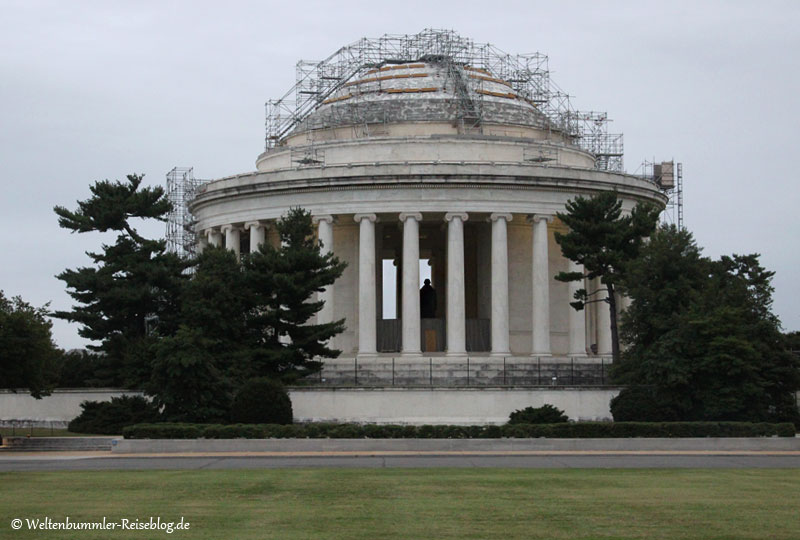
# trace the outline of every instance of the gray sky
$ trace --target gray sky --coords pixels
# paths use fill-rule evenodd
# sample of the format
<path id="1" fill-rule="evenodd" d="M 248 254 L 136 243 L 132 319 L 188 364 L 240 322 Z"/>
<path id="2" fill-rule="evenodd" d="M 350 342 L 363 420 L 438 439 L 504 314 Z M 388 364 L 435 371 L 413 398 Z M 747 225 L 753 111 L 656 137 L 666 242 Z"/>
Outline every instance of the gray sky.
<path id="1" fill-rule="evenodd" d="M 196 177 L 213 178 L 252 170 L 264 141 L 264 101 L 284 94 L 293 84 L 297 59 L 319 60 L 363 36 L 414 33 L 427 27 L 452 29 L 479 42 L 489 42 L 510 53 L 542 52 L 549 55 L 552 77 L 579 109 L 609 111 L 612 132 L 624 132 L 626 170 L 635 172 L 643 160 L 674 160 L 684 162 L 686 222 L 707 255 L 760 252 L 764 266 L 775 271 L 775 310 L 787 330 L 800 330 L 800 248 L 800 193 L 797 165 L 800 118 L 800 76 L 797 69 L 800 46 L 800 2 L 681 2 L 427 1 L 377 2 L 115 1 L 0 1 L 0 283 L 7 296 L 18 295 L 37 306 L 52 300 L 52 308 L 68 309 L 72 302 L 54 274 L 89 262 L 83 252 L 100 248 L 97 235 L 74 235 L 60 229 L 51 208 L 58 203 L 74 209 L 76 200 L 88 198 L 88 184 L 101 179 L 119 179 L 132 172 L 146 173 L 146 183 L 161 183 L 172 166 L 194 166 Z M 82 346 L 76 327 L 56 320 L 53 333 L 60 347 Z M 162 236 L 161 225 L 145 232 Z"/>

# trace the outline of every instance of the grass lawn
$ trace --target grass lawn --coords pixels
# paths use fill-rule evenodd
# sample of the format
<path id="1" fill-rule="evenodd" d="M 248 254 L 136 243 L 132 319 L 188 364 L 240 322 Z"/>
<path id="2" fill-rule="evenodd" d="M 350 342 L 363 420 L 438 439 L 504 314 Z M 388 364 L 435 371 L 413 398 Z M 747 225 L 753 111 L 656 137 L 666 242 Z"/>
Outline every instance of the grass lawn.
<path id="1" fill-rule="evenodd" d="M 343 539 L 426 538 L 626 539 L 631 538 L 683 539 L 800 539 L 800 470 L 540 470 L 466 469 L 391 470 L 287 469 L 275 470 L 64 472 L 17 472 L 0 474 L 0 538 L 159 538 L 258 539 L 339 538 Z M 182 516 L 191 524 L 190 530 L 167 533 L 148 531 L 13 531 L 10 526 L 11 518 L 47 517 L 57 520 L 111 520 L 161 517 L 162 521 L 179 521 Z"/>

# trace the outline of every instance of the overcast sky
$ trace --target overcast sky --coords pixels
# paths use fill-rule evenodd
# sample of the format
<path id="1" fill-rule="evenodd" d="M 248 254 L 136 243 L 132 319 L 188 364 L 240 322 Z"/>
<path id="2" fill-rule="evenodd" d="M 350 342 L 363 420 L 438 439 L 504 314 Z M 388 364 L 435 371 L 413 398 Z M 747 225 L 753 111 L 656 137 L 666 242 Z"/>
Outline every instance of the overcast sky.
<path id="1" fill-rule="evenodd" d="M 684 163 L 686 223 L 707 255 L 759 252 L 766 267 L 775 271 L 775 310 L 787 330 L 800 330 L 799 234 L 800 230 L 800 74 L 800 1 L 687 2 L 430 1 L 363 2 L 167 1 L 0 1 L 0 289 L 38 305 L 50 302 L 53 309 L 68 309 L 72 303 L 56 273 L 87 264 L 86 250 L 99 249 L 98 235 L 75 235 L 59 229 L 52 207 L 58 204 L 74 209 L 76 200 L 88 198 L 88 184 L 101 179 L 120 179 L 131 172 L 144 173 L 149 184 L 160 184 L 173 166 L 194 166 L 196 177 L 214 178 L 253 170 L 256 156 L 264 149 L 264 101 L 283 95 L 294 83 L 296 60 L 321 60 L 340 47 L 365 36 L 413 33 L 427 27 L 452 29 L 479 42 L 489 42 L 509 53 L 541 52 L 549 55 L 552 77 L 579 109 L 609 111 L 611 131 L 625 133 L 625 169 L 635 173 L 643 160 L 675 160 Z M 56 320 L 53 333 L 60 347 L 82 346 L 76 327 Z M 146 231 L 163 236 L 162 225 Z"/>

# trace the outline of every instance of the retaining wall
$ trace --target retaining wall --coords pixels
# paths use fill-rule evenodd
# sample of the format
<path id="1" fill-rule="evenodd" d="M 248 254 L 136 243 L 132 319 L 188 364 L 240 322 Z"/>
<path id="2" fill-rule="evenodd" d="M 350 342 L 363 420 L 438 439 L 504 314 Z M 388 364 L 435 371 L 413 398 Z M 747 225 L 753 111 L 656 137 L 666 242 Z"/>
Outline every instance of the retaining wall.
<path id="1" fill-rule="evenodd" d="M 506 388 L 491 387 L 469 388 L 318 388 L 309 387 L 289 389 L 296 421 L 417 424 L 501 424 L 506 422 L 510 413 L 523 407 L 551 404 L 565 411 L 571 420 L 607 420 L 611 418 L 609 402 L 621 389 L 608 387 L 528 387 Z M 83 401 L 108 401 L 113 397 L 142 394 L 118 389 L 55 390 L 52 395 L 37 400 L 22 391 L 16 393 L 0 389 L 0 425 L 15 425 L 51 427 L 64 427 L 81 412 L 80 405 Z"/>
<path id="2" fill-rule="evenodd" d="M 295 421 L 320 421 L 415 424 L 451 424 L 458 425 L 481 424 L 501 424 L 507 422 L 510 412 L 529 406 L 553 405 L 565 411 L 571 420 L 611 420 L 609 402 L 621 389 L 616 387 L 498 388 L 474 388 L 295 388 L 290 391 Z"/>

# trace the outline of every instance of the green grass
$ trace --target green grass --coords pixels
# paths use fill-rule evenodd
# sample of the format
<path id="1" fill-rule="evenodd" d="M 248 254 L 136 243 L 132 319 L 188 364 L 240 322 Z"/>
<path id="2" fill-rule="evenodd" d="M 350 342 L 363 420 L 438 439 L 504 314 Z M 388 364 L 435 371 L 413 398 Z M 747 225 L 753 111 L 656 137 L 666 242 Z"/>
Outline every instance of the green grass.
<path id="1" fill-rule="evenodd" d="M 277 470 L 64 472 L 20 472 L 0 474 L 0 538 L 201 538 L 266 539 L 339 538 L 344 539 L 425 538 L 626 539 L 630 538 L 681 539 L 800 539 L 800 470 L 509 470 L 487 469 L 373 470 Z M 48 516 L 57 520 L 85 520 L 159 517 L 177 522 L 182 516 L 191 523 L 191 530 L 154 534 L 148 531 L 15 531 L 10 529 L 10 519 Z"/>
<path id="2" fill-rule="evenodd" d="M 21 427 L 13 428 L 9 427 L 0 428 L 0 435 L 4 437 L 18 436 L 45 437 L 75 437 L 100 436 L 81 433 L 76 433 L 70 432 L 66 429 L 37 428 Z"/>

